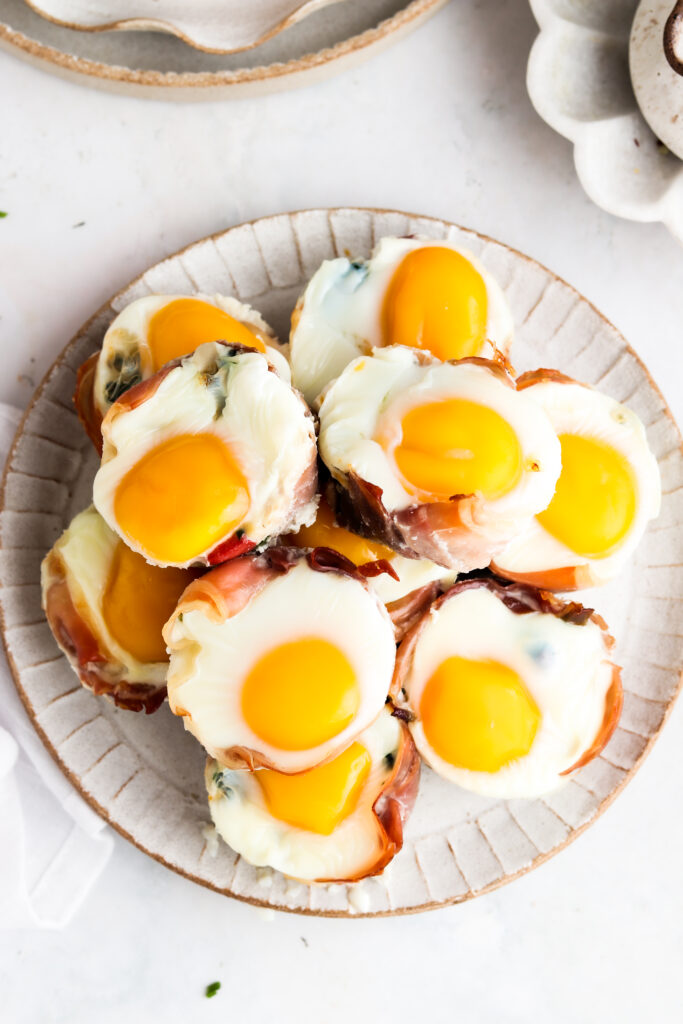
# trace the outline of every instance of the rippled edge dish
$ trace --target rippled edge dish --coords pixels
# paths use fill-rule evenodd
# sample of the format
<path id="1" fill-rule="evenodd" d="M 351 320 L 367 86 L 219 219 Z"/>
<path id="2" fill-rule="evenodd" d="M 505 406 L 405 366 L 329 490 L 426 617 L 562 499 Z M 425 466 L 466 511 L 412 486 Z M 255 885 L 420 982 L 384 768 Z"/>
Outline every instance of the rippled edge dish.
<path id="1" fill-rule="evenodd" d="M 88 805 L 119 834 L 146 855 L 183 877 L 217 893 L 253 906 L 306 916 L 338 918 L 369 918 L 411 915 L 465 902 L 498 889 L 537 868 L 567 847 L 596 821 L 619 795 L 645 761 L 668 719 L 683 687 L 683 669 L 679 673 L 678 682 L 667 703 L 659 725 L 648 739 L 633 765 L 609 794 L 600 801 L 594 814 L 579 826 L 571 826 L 566 838 L 556 846 L 535 858 L 518 870 L 502 876 L 474 891 L 446 899 L 435 899 L 419 905 L 371 912 L 329 909 L 319 910 L 308 907 L 275 907 L 268 900 L 226 891 L 219 886 L 196 875 L 149 849 L 110 817 L 107 811 L 82 784 L 80 778 L 66 766 L 41 725 L 21 684 L 19 669 L 7 646 L 4 608 L 0 602 L 0 631 L 7 659 L 19 697 L 41 741 L 61 771 Z M 377 208 L 344 207 L 290 211 L 286 216 L 318 212 L 329 215 L 340 212 L 372 215 L 398 215 L 447 228 L 455 227 L 475 235 L 482 243 L 494 242 L 530 265 L 538 268 L 565 287 L 589 308 L 621 341 L 625 350 L 635 361 L 662 404 L 662 414 L 669 420 L 677 436 L 679 452 L 683 458 L 683 438 L 673 415 L 661 391 L 637 353 L 608 319 L 586 298 L 562 278 L 529 256 L 488 236 L 437 218 L 409 212 Z M 49 382 L 55 368 L 66 362 L 66 353 L 97 320 L 110 311 L 114 301 L 141 281 L 153 267 L 149 267 L 116 293 L 91 316 L 76 333 L 45 373 L 19 423 L 4 468 L 0 490 L 0 513 L 5 509 L 5 494 L 8 472 L 27 420 Z M 217 239 L 239 227 L 251 226 L 281 220 L 282 213 L 243 222 L 192 242 L 158 263 L 163 263 L 181 256 L 199 243 Z M 0 551 L 4 547 L 0 538 Z"/>

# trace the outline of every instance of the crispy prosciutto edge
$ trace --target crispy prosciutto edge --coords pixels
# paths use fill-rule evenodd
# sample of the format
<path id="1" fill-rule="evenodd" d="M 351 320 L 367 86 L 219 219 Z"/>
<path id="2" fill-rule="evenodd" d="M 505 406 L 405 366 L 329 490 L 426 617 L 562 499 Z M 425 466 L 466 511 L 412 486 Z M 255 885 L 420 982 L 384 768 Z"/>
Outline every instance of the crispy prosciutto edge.
<path id="1" fill-rule="evenodd" d="M 444 587 L 439 581 L 433 581 L 412 591 L 400 598 L 385 604 L 393 623 L 397 644 L 401 641 L 404 635 L 422 613 L 425 607 L 429 604 L 443 591 Z M 386 573 L 399 582 L 399 576 L 389 560 L 381 559 L 357 566 L 366 579 Z M 322 461 L 319 466 L 319 484 L 321 479 L 327 481 L 320 489 L 331 508 L 334 508 L 334 481 L 330 480 L 327 468 Z M 289 544 L 284 538 L 281 543 Z"/>
<path id="2" fill-rule="evenodd" d="M 442 582 L 435 580 L 386 605 L 393 624 L 397 644 L 401 642 L 405 636 L 413 626 L 422 616 L 426 610 L 446 587 Z"/>
<path id="3" fill-rule="evenodd" d="M 102 451 L 102 416 L 94 401 L 94 383 L 97 366 L 100 355 L 99 351 L 90 356 L 78 369 L 75 389 L 73 399 L 78 417 L 88 436 L 101 457 Z"/>
<path id="4" fill-rule="evenodd" d="M 552 591 L 569 592 L 589 588 L 605 582 L 588 562 L 579 564 L 531 571 L 513 571 L 496 561 L 494 556 L 490 568 L 495 574 L 509 580 Z M 582 387 L 592 390 L 590 386 L 577 381 L 555 369 L 541 368 L 522 374 L 517 381 L 517 390 L 522 391 L 535 385 L 545 383 L 568 384 Z"/>
<path id="5" fill-rule="evenodd" d="M 333 508 L 340 524 L 364 537 L 378 540 L 407 558 L 426 558 L 449 569 L 466 572 L 488 566 L 494 553 L 503 549 L 510 538 L 492 539 L 492 524 L 488 522 L 484 533 L 478 523 L 478 510 L 482 501 L 474 494 L 455 494 L 448 501 L 426 502 L 391 512 L 383 505 L 381 488 L 351 472 L 335 481 Z M 494 358 L 471 357 L 451 362 L 459 364 L 470 364 L 483 367 L 512 389 L 516 387 L 511 368 L 502 354 L 496 351 Z M 416 351 L 416 361 L 422 366 L 434 361 L 429 354 Z"/>
<path id="6" fill-rule="evenodd" d="M 112 424 L 118 416 L 137 408 L 154 395 L 165 378 L 189 357 L 185 356 L 170 362 L 152 376 L 131 387 L 113 403 L 102 422 L 101 431 L 103 442 L 103 463 L 113 457 L 115 450 L 109 439 Z M 247 537 L 244 531 L 239 528 L 207 552 L 197 558 L 195 564 L 216 566 L 254 550 L 261 541 L 257 542 Z M 304 506 L 310 503 L 317 493 L 318 474 L 316 453 L 314 447 L 311 460 L 294 487 L 289 511 L 292 518 Z M 224 346 L 232 354 L 249 353 L 259 351 L 243 345 L 213 342 Z M 309 418 L 313 420 L 312 414 L 300 394 L 292 388 Z M 277 375 L 277 370 L 269 363 L 269 371 Z"/>
<path id="7" fill-rule="evenodd" d="M 372 809 L 380 827 L 383 844 L 382 852 L 372 866 L 348 879 L 334 879 L 325 881 L 358 881 L 364 878 L 381 874 L 388 864 L 401 849 L 403 844 L 403 828 L 413 808 L 418 791 L 421 763 L 419 755 L 409 730 L 402 724 L 401 738 L 393 771 L 373 804 Z"/>
<path id="8" fill-rule="evenodd" d="M 303 559 L 313 571 L 336 573 L 357 580 L 375 600 L 383 615 L 387 610 L 366 581 L 368 577 L 390 569 L 388 562 L 384 569 L 378 561 L 359 567 L 337 551 L 322 547 L 306 550 L 281 545 L 272 547 L 259 555 L 248 555 L 226 562 L 192 582 L 182 594 L 175 610 L 163 629 L 164 641 L 172 651 L 182 647 L 172 643 L 173 626 L 178 618 L 192 610 L 198 610 L 212 622 L 221 623 L 238 614 L 274 579 L 287 573 Z M 215 752 L 215 759 L 228 768 L 253 770 L 260 767 L 277 769 L 273 762 L 259 752 L 247 747 L 235 746 Z M 176 701 L 172 687 L 169 691 L 169 705 L 174 714 L 191 719 L 191 714 Z"/>
<path id="9" fill-rule="evenodd" d="M 517 615 L 538 612 L 555 615 L 559 619 L 580 626 L 592 621 L 602 631 L 605 659 L 612 665 L 612 679 L 605 698 L 605 709 L 601 725 L 591 745 L 574 764 L 559 774 L 565 776 L 583 766 L 599 754 L 608 742 L 617 726 L 623 704 L 623 689 L 621 679 L 621 668 L 612 662 L 612 653 L 615 643 L 603 618 L 592 609 L 575 602 L 563 602 L 555 594 L 525 584 L 501 580 L 487 574 L 459 581 L 434 601 L 408 633 L 398 649 L 392 692 L 400 694 L 400 699 L 395 701 L 397 717 L 410 722 L 417 717 L 408 704 L 403 685 L 408 674 L 420 635 L 430 619 L 430 615 L 450 599 L 467 590 L 485 588 L 492 593 Z"/>
<path id="10" fill-rule="evenodd" d="M 95 635 L 86 619 L 79 611 L 70 590 L 63 561 L 57 552 L 51 550 L 43 561 L 43 605 L 48 623 L 57 642 L 83 685 L 97 695 L 107 696 L 119 707 L 134 711 L 154 712 L 160 707 L 166 697 L 166 684 L 131 682 L 125 678 L 126 668 Z"/>
<path id="11" fill-rule="evenodd" d="M 395 759 L 391 771 L 384 780 L 369 810 L 375 819 L 379 849 L 376 857 L 364 867 L 344 877 L 323 877 L 311 880 L 315 883 L 327 884 L 353 882 L 381 874 L 387 865 L 403 846 L 403 829 L 414 805 L 418 790 L 421 764 L 420 758 L 408 728 L 402 723 L 399 742 L 394 755 Z M 205 779 L 208 787 L 213 775 L 213 766 L 221 762 L 209 757 L 205 774 Z M 310 885 L 311 879 L 297 879 Z"/>

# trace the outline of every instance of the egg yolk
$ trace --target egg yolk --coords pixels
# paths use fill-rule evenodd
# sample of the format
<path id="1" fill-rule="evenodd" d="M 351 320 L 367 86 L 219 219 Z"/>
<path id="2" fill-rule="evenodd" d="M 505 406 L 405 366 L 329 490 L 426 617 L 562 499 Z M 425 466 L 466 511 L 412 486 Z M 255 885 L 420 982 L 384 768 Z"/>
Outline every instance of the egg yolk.
<path id="1" fill-rule="evenodd" d="M 354 811 L 361 791 L 369 775 L 371 760 L 369 753 L 360 743 L 355 742 L 331 762 L 296 775 L 287 775 L 271 770 L 258 770 L 254 776 L 261 787 L 268 810 L 276 818 L 294 827 L 324 835 L 330 835 L 338 825 Z"/>
<path id="2" fill-rule="evenodd" d="M 229 450 L 216 435 L 206 433 L 193 435 L 178 435 L 147 452 L 128 472 L 119 484 L 114 501 L 115 518 L 123 534 L 150 557 L 160 562 L 171 563 L 188 562 L 210 549 L 236 529 L 243 520 L 249 509 L 248 485 L 236 461 Z"/>
<path id="3" fill-rule="evenodd" d="M 190 354 L 202 343 L 217 341 L 241 344 L 265 352 L 265 345 L 248 327 L 222 310 L 199 299 L 185 298 L 172 301 L 159 309 L 150 319 L 147 334 L 147 339 L 155 371 L 171 360 Z"/>
<path id="4" fill-rule="evenodd" d="M 463 399 L 451 399 L 418 406 L 410 410 L 401 420 L 402 438 L 394 450 L 394 459 L 400 472 L 409 485 L 430 499 L 447 499 L 452 496 L 477 493 L 488 499 L 496 499 L 513 488 L 521 476 L 522 454 L 518 439 L 510 424 L 491 408 Z"/>
<path id="5" fill-rule="evenodd" d="M 262 740 L 278 749 L 295 751 L 313 748 L 335 737 L 350 724 L 360 707 L 360 690 L 354 669 L 342 651 L 331 643 L 316 637 L 307 637 L 282 644 L 270 650 L 255 663 L 244 681 L 241 697 L 242 709 L 247 725 Z"/>
<path id="6" fill-rule="evenodd" d="M 302 528 L 296 533 L 284 538 L 285 542 L 301 548 L 327 547 L 337 551 L 349 559 L 356 565 L 362 565 L 369 562 L 384 559 L 391 560 L 395 554 L 391 549 L 381 544 L 367 540 L 336 524 L 333 511 L 325 499 L 321 498 L 315 521 L 312 525 Z"/>
<path id="7" fill-rule="evenodd" d="M 130 550 L 123 542 L 119 542 L 114 552 L 102 600 L 103 618 L 111 635 L 117 643 L 139 661 L 144 663 L 169 661 L 162 635 L 162 627 L 171 615 L 184 589 L 189 585 L 195 574 L 190 571 L 149 565 L 141 555 Z"/>
<path id="8" fill-rule="evenodd" d="M 631 527 L 636 511 L 636 485 L 631 467 L 623 455 L 603 442 L 572 434 L 560 435 L 562 467 L 554 496 L 548 508 L 537 517 L 541 525 L 551 534 L 572 550 L 583 557 L 596 558 L 606 557 L 615 549 Z"/>
<path id="9" fill-rule="evenodd" d="M 507 666 L 494 661 L 480 661 L 454 656 L 444 661 L 426 683 L 420 703 L 420 711 L 425 737 L 438 756 L 451 765 L 473 771 L 494 773 L 512 761 L 527 754 L 531 747 L 541 718 L 539 709 L 527 691 L 521 678 Z"/>
<path id="10" fill-rule="evenodd" d="M 454 250 L 440 246 L 430 246 L 413 250 L 402 260 L 393 276 L 385 296 L 382 311 L 382 333 L 384 345 L 398 344 L 427 350 L 441 360 L 462 358 L 478 354 L 486 337 L 488 307 L 487 290 L 483 278 L 469 260 Z"/>

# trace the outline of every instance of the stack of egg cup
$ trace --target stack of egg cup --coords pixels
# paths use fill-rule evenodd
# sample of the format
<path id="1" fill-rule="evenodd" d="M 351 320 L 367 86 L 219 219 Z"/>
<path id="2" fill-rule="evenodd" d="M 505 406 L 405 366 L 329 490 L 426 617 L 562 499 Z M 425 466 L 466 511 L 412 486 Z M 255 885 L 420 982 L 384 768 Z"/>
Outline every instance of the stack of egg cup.
<path id="1" fill-rule="evenodd" d="M 153 711 L 165 700 L 207 751 L 206 786 L 217 832 L 247 861 L 307 882 L 354 881 L 381 872 L 401 847 L 404 825 L 416 797 L 421 759 L 455 785 L 492 797 L 535 797 L 553 788 L 602 750 L 620 718 L 622 688 L 606 623 L 592 610 L 554 595 L 612 580 L 660 508 L 659 474 L 641 423 L 628 408 L 550 368 L 516 378 L 508 359 L 514 325 L 504 297 L 494 279 L 471 255 L 447 243 L 417 238 L 383 238 L 369 260 L 336 259 L 321 264 L 294 308 L 289 343 L 283 346 L 255 309 L 223 296 L 150 296 L 133 302 L 112 322 L 97 353 L 80 369 L 75 399 L 80 418 L 103 459 L 93 485 L 93 505 L 76 517 L 42 563 L 43 601 L 50 627 L 83 684 L 125 709 Z"/>

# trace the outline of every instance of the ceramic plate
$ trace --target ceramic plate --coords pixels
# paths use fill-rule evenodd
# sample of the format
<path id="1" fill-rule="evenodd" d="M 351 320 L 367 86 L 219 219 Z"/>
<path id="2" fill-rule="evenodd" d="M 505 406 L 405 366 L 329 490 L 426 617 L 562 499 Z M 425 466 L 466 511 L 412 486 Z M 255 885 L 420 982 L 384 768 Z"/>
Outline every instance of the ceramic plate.
<path id="1" fill-rule="evenodd" d="M 227 5 L 224 0 L 195 0 L 191 5 L 185 0 L 24 0 L 39 14 L 67 28 L 84 31 L 139 30 L 159 30 L 175 35 L 189 44 L 208 52 L 227 53 L 248 49 L 265 41 L 317 10 L 331 3 L 340 3 L 344 0 L 259 0 L 258 5 L 249 0 L 233 0 Z"/>
<path id="2" fill-rule="evenodd" d="M 146 31 L 124 32 L 83 32 L 52 23 L 36 13 L 24 0 L 2 0 L 0 7 L 0 46 L 36 65 L 64 77 L 110 91 L 158 99 L 206 100 L 260 93 L 308 84 L 361 62 L 411 31 L 448 1 L 438 0 L 357 0 L 353 3 L 335 3 L 318 10 L 252 49 L 233 54 L 207 53 L 189 46 L 181 39 L 167 33 Z"/>
<path id="3" fill-rule="evenodd" d="M 6 647 L 19 692 L 41 737 L 75 787 L 102 816 L 143 851 L 192 880 L 237 898 L 278 909 L 333 915 L 403 913 L 462 901 L 498 886 L 535 867 L 578 835 L 612 800 L 640 764 L 661 727 L 680 684 L 683 585 L 683 460 L 680 435 L 660 394 L 641 362 L 616 330 L 580 295 L 542 266 L 499 243 L 441 221 L 391 212 L 344 209 L 309 211 L 260 219 L 204 240 L 150 269 L 102 308 L 65 348 L 40 386 L 19 429 L 6 471 L 1 527 L 0 602 Z M 381 235 L 407 233 L 451 239 L 473 251 L 500 282 L 512 307 L 517 329 L 511 355 L 517 370 L 553 365 L 629 404 L 643 420 L 661 468 L 664 494 L 661 516 L 646 535 L 630 568 L 613 584 L 585 596 L 606 618 L 617 639 L 617 660 L 624 666 L 625 705 L 620 725 L 603 754 L 543 800 L 490 800 L 468 794 L 424 769 L 415 810 L 407 825 L 404 848 L 381 877 L 352 885 L 312 886 L 292 882 L 272 870 L 255 870 L 212 835 L 202 780 L 204 752 L 165 706 L 151 717 L 118 710 L 82 688 L 56 645 L 40 610 L 39 563 L 73 515 L 88 504 L 97 459 L 77 420 L 71 402 L 77 366 L 99 347 L 106 326 L 129 301 L 149 293 L 222 292 L 254 304 L 284 337 L 297 295 L 320 261 L 348 252 L 365 257 Z"/>
<path id="4" fill-rule="evenodd" d="M 574 143 L 574 160 L 579 178 L 587 194 L 601 208 L 625 219 L 663 222 L 679 241 L 683 241 L 683 162 L 660 145 L 638 109 L 629 71 L 629 38 L 638 0 L 529 0 L 541 31 L 531 50 L 527 75 L 528 93 L 537 112 L 556 131 Z"/>

